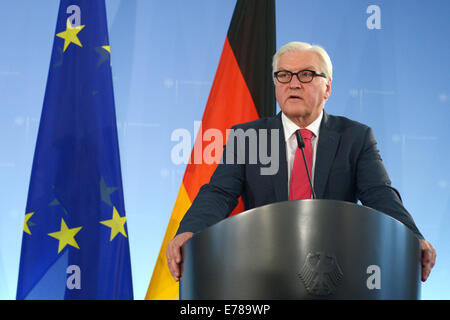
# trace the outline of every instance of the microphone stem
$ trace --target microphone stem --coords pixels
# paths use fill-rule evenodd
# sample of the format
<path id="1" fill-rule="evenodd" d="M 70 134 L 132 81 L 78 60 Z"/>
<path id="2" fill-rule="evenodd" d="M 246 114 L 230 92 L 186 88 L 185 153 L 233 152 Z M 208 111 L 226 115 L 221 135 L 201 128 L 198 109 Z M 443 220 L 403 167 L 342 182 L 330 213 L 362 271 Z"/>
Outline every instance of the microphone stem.
<path id="1" fill-rule="evenodd" d="M 304 161 L 307 174 L 309 183 L 310 183 L 311 192 L 312 196 L 312 199 L 316 199 L 316 197 L 312 183 L 311 177 L 309 171 L 308 166 L 305 155 L 304 150 L 305 149 L 301 148 L 300 149 L 302 153 L 303 159 Z"/>

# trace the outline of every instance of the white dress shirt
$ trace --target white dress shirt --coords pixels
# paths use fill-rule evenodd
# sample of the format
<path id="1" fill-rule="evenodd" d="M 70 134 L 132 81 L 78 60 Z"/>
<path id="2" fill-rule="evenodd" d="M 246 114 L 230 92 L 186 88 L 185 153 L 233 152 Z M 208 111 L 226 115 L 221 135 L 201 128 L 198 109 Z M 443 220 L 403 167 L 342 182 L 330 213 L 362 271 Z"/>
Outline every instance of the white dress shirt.
<path id="1" fill-rule="evenodd" d="M 283 112 L 281 116 L 286 145 L 286 153 L 288 173 L 288 190 L 290 190 L 290 182 L 293 165 L 296 151 L 298 147 L 297 141 L 295 135 L 295 131 L 299 129 L 304 129 L 299 127 L 293 122 L 292 122 Z M 315 167 L 316 153 L 317 145 L 319 137 L 320 126 L 323 116 L 323 109 L 322 111 L 317 119 L 305 128 L 315 133 L 311 140 L 312 146 L 313 160 L 311 176 L 312 182 L 314 186 L 314 177 Z"/>

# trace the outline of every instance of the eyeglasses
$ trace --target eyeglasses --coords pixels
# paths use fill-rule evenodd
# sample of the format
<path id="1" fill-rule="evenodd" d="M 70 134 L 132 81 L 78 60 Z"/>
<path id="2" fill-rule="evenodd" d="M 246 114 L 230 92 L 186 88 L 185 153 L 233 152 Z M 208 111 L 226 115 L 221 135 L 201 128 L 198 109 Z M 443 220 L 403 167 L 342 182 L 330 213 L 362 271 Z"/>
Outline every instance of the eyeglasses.
<path id="1" fill-rule="evenodd" d="M 281 71 L 274 72 L 274 77 L 281 83 L 289 83 L 292 79 L 293 75 L 296 75 L 298 80 L 302 83 L 308 83 L 312 81 L 316 76 L 327 78 L 327 76 L 323 73 L 319 73 L 315 71 L 311 70 L 302 70 L 296 73 L 291 72 L 286 70 L 279 70 Z"/>

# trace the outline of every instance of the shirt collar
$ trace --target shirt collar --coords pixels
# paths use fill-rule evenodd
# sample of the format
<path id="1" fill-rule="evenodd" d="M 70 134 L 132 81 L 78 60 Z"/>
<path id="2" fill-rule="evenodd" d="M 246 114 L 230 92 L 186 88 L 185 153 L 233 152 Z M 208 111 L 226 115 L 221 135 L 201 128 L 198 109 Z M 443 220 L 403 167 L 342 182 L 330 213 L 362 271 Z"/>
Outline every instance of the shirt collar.
<path id="1" fill-rule="evenodd" d="M 296 130 L 300 129 L 299 125 L 298 127 L 293 121 L 291 121 L 283 112 L 281 116 L 282 118 L 282 123 L 284 131 L 285 137 L 285 141 L 286 141 L 294 134 Z M 306 128 L 314 133 L 315 137 L 318 137 L 319 133 L 320 126 L 323 116 L 323 110 L 322 110 L 318 118 L 309 125 Z"/>

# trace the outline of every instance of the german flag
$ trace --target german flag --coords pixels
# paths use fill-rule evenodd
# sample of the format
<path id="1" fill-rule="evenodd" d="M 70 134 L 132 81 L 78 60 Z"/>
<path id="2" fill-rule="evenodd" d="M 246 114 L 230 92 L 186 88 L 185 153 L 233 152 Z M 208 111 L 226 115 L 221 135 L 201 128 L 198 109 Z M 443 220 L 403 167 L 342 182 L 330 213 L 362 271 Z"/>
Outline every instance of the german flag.
<path id="1" fill-rule="evenodd" d="M 237 124 L 252 121 L 262 117 L 273 116 L 276 108 L 271 65 L 275 50 L 275 0 L 238 0 L 236 4 L 215 77 L 202 119 L 201 129 L 197 135 L 194 145 L 173 210 L 146 295 L 146 299 L 155 300 L 179 299 L 179 288 L 178 284 L 171 275 L 167 264 L 165 252 L 169 241 L 175 236 L 180 222 L 192 203 L 202 185 L 208 183 L 217 165 L 194 161 L 200 151 L 202 156 L 206 146 L 202 142 L 202 133 L 210 129 L 217 129 L 222 132 L 222 136 L 226 137 L 226 130 Z M 232 215 L 243 211 L 243 204 L 240 200 Z"/>

